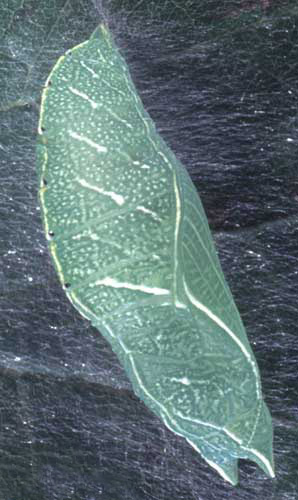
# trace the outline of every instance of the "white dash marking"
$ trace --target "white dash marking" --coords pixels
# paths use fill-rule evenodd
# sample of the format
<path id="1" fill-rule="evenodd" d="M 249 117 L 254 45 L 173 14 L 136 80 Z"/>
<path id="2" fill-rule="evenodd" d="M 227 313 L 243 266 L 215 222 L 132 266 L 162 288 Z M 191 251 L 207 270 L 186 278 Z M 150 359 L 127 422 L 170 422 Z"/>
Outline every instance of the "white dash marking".
<path id="1" fill-rule="evenodd" d="M 99 240 L 100 239 L 98 235 L 94 233 L 90 233 L 90 238 L 93 240 Z"/>
<path id="2" fill-rule="evenodd" d="M 88 66 L 82 61 L 81 60 L 81 65 L 90 73 L 91 73 L 94 78 L 99 78 L 98 74 L 91 68 Z"/>
<path id="3" fill-rule="evenodd" d="M 163 219 L 160 219 L 156 213 L 150 210 L 145 207 L 141 206 L 137 206 L 136 209 L 143 212 L 143 213 L 151 215 L 155 220 L 161 221 Z"/>
<path id="4" fill-rule="evenodd" d="M 89 103 L 93 109 L 95 109 L 100 105 L 94 101 L 86 94 L 85 93 L 78 90 L 70 86 L 69 89 L 72 93 L 80 97 L 89 102 Z"/>
<path id="5" fill-rule="evenodd" d="M 176 308 L 185 309 L 187 309 L 187 306 L 181 302 L 177 299 L 175 303 Z"/>
<path id="6" fill-rule="evenodd" d="M 191 383 L 189 379 L 187 379 L 189 378 L 185 376 L 181 378 L 176 378 L 174 376 L 171 380 L 182 384 L 185 385 L 190 385 Z"/>
<path id="7" fill-rule="evenodd" d="M 150 166 L 146 164 L 143 164 L 139 161 L 135 160 L 134 162 L 133 160 L 133 165 L 140 166 L 141 169 L 150 169 Z"/>
<path id="8" fill-rule="evenodd" d="M 71 130 L 68 130 L 68 134 L 73 138 L 79 141 L 83 142 L 87 144 L 93 148 L 97 150 L 97 152 L 102 153 L 107 152 L 107 148 L 94 142 L 94 141 Z"/>
<path id="9" fill-rule="evenodd" d="M 183 384 L 186 385 L 190 385 L 191 383 L 189 379 L 187 378 L 189 377 L 184 376 L 186 377 L 181 377 L 183 378 L 179 381 Z"/>
<path id="10" fill-rule="evenodd" d="M 107 196 L 111 198 L 120 206 L 124 204 L 125 200 L 123 196 L 114 192 L 108 191 L 106 191 L 100 187 L 94 186 L 90 184 L 84 179 L 77 179 L 77 180 L 82 186 L 92 190 L 99 193 Z"/>
<path id="11" fill-rule="evenodd" d="M 105 278 L 100 280 L 98 280 L 91 286 L 100 285 L 109 286 L 115 288 L 124 288 L 137 291 L 143 291 L 141 292 L 157 295 L 167 295 L 170 293 L 169 290 L 156 287 L 150 287 L 143 285 L 136 285 L 131 283 L 123 282 L 119 282 L 116 280 L 112 278 L 108 277 Z"/>

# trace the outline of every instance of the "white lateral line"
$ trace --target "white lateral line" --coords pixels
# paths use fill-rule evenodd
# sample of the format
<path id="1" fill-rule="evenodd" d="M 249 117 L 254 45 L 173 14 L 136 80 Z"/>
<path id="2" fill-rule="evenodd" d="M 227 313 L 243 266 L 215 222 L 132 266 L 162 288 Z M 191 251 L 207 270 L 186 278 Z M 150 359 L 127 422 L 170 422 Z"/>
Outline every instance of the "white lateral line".
<path id="1" fill-rule="evenodd" d="M 180 411 L 177 411 L 177 416 L 178 416 L 184 420 L 185 420 L 201 425 L 212 428 L 217 430 L 221 431 L 225 430 L 223 428 L 207 422 L 203 421 L 199 419 L 188 417 L 184 416 Z"/>
<path id="2" fill-rule="evenodd" d="M 174 296 L 176 305 L 179 307 L 180 303 L 177 296 L 177 283 L 178 261 L 178 238 L 181 219 L 181 204 L 179 190 L 178 190 L 176 174 L 174 172 L 174 189 L 176 201 L 176 218 L 175 223 L 174 246 Z"/>
<path id="3" fill-rule="evenodd" d="M 258 376 L 258 372 L 255 364 L 252 358 L 250 353 L 233 332 L 226 324 L 209 309 L 196 299 L 192 294 L 188 288 L 184 277 L 183 280 L 186 293 L 189 299 L 193 305 L 203 312 L 230 336 L 236 343 L 238 345 L 252 367 L 257 379 L 257 392 L 259 397 L 261 397 L 259 385 L 258 380 L 259 380 Z"/>
<path id="4" fill-rule="evenodd" d="M 218 472 L 225 480 L 231 484 L 234 484 L 229 477 L 225 472 L 219 465 L 212 461 L 205 458 L 203 454 L 201 452 L 201 454 L 206 462 Z M 189 441 L 190 444 L 195 448 L 197 447 Z M 200 450 L 198 449 L 196 450 L 200 452 Z"/>
<path id="5" fill-rule="evenodd" d="M 224 433 L 241 446 L 243 441 L 236 436 L 225 428 L 226 427 L 220 427 L 210 423 L 198 419 L 182 416 L 181 412 L 177 412 L 177 415 L 181 418 L 185 420 L 187 420 L 197 424 L 205 426 L 210 427 Z"/>
<path id="6" fill-rule="evenodd" d="M 78 90 L 70 86 L 69 89 L 72 93 L 80 97 L 89 102 L 92 108 L 95 109 L 100 105 L 94 101 L 86 94 L 85 93 Z"/>
<path id="7" fill-rule="evenodd" d="M 107 152 L 107 148 L 104 146 L 100 145 L 96 143 L 90 139 L 79 134 L 71 130 L 69 130 L 68 133 L 71 137 L 87 144 L 98 151 L 100 153 Z"/>
<path id="8" fill-rule="evenodd" d="M 243 444 L 243 440 L 238 438 L 236 435 L 225 428 L 223 428 L 223 430 L 229 437 L 240 445 L 242 445 Z"/>
<path id="9" fill-rule="evenodd" d="M 96 315 L 79 300 L 74 292 L 68 293 L 66 290 L 66 294 L 68 298 L 73 305 L 73 306 L 77 308 L 82 316 L 90 321 L 92 317 L 96 320 L 98 319 Z"/>
<path id="10" fill-rule="evenodd" d="M 243 447 L 243 449 L 248 451 L 254 454 L 263 462 L 267 469 L 270 476 L 270 477 L 274 478 L 275 476 L 274 470 L 273 470 L 271 465 L 268 459 L 258 451 L 256 449 L 252 448 L 247 448 Z"/>
<path id="11" fill-rule="evenodd" d="M 244 442 L 240 439 L 233 433 L 228 430 L 224 427 L 220 427 L 210 423 L 193 418 L 187 417 L 181 414 L 181 412 L 177 412 L 177 415 L 181 418 L 198 424 L 201 425 L 213 428 L 221 432 L 222 431 L 233 440 L 239 444 L 243 449 L 244 447 L 240 445 Z M 247 449 L 249 448 L 244 448 Z"/>
<path id="12" fill-rule="evenodd" d="M 77 179 L 78 181 L 82 186 L 97 192 L 104 195 L 108 196 L 114 200 L 118 205 L 123 205 L 125 201 L 124 197 L 114 192 L 106 191 L 103 189 L 93 185 L 89 184 L 86 180 L 82 179 Z"/>
<path id="13" fill-rule="evenodd" d="M 198 452 L 199 452 L 206 462 L 212 467 L 227 481 L 232 484 L 234 484 L 226 473 L 218 464 L 213 461 L 206 458 L 197 445 L 193 443 L 190 439 L 186 438 L 186 441 Z"/>
<path id="14" fill-rule="evenodd" d="M 170 293 L 169 290 L 164 289 L 155 287 L 149 287 L 141 285 L 137 285 L 125 282 L 119 282 L 112 278 L 108 277 L 105 278 L 101 280 L 96 281 L 93 286 L 98 285 L 110 286 L 116 288 L 124 288 L 139 291 L 143 291 L 141 292 L 157 295 L 167 295 Z"/>

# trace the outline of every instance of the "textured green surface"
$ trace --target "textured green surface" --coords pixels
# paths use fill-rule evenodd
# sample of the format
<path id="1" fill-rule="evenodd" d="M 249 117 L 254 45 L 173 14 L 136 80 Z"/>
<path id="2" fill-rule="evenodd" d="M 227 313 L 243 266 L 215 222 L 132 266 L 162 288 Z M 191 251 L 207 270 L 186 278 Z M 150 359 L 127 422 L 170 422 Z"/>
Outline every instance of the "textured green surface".
<path id="1" fill-rule="evenodd" d="M 262 398 L 258 368 L 238 312 L 221 270 L 202 205 L 187 172 L 156 131 L 154 124 L 144 108 L 133 84 L 126 64 L 116 48 L 106 27 L 100 26 L 88 40 L 70 50 L 58 60 L 48 78 L 43 93 L 39 126 L 37 151 L 40 183 L 40 197 L 45 229 L 54 263 L 67 295 L 73 304 L 108 339 L 128 373 L 136 393 L 174 432 L 182 436 L 226 479 L 235 485 L 238 473 L 237 458 L 247 458 L 256 462 L 269 476 L 273 477 L 272 438 L 271 417 Z"/>

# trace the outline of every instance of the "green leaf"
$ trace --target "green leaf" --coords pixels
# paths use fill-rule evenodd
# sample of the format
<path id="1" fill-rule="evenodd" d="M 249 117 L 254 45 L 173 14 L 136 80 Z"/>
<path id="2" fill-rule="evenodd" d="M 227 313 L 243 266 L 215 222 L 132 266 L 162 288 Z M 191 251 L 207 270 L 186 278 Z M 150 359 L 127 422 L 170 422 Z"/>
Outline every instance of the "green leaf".
<path id="1" fill-rule="evenodd" d="M 262 397 L 258 368 L 240 317 L 221 269 L 201 202 L 187 172 L 157 132 L 136 91 L 125 62 L 119 53 L 106 27 L 102 24 L 87 41 L 66 52 L 56 63 L 47 80 L 42 97 L 37 150 L 40 184 L 40 198 L 46 235 L 57 272 L 71 302 L 108 340 L 124 366 L 137 394 L 164 422 L 172 431 L 184 437 L 222 476 L 233 484 L 237 483 L 237 458 L 247 458 L 256 462 L 270 477 L 274 477 L 272 451 L 272 425 L 270 415 Z"/>

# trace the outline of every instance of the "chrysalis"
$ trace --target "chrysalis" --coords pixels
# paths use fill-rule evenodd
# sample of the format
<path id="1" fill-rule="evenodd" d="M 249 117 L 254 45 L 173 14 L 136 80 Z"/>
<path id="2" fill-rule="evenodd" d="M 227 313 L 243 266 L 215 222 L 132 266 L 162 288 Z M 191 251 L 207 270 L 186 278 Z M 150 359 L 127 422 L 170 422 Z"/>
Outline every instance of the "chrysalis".
<path id="1" fill-rule="evenodd" d="M 201 202 L 188 173 L 157 132 L 154 123 L 144 109 L 130 76 L 127 65 L 119 53 L 106 26 L 101 25 L 88 40 L 68 51 L 58 59 L 47 80 L 42 96 L 37 149 L 40 185 L 39 194 L 45 230 L 54 264 L 66 293 L 72 303 L 108 340 L 124 366 L 136 393 L 170 430 L 185 438 L 226 480 L 236 485 L 238 477 L 237 458 L 254 460 L 270 477 L 274 477 L 272 451 L 272 426 L 270 414 L 262 398 L 261 384 L 257 365 L 238 312 L 220 266 Z"/>

